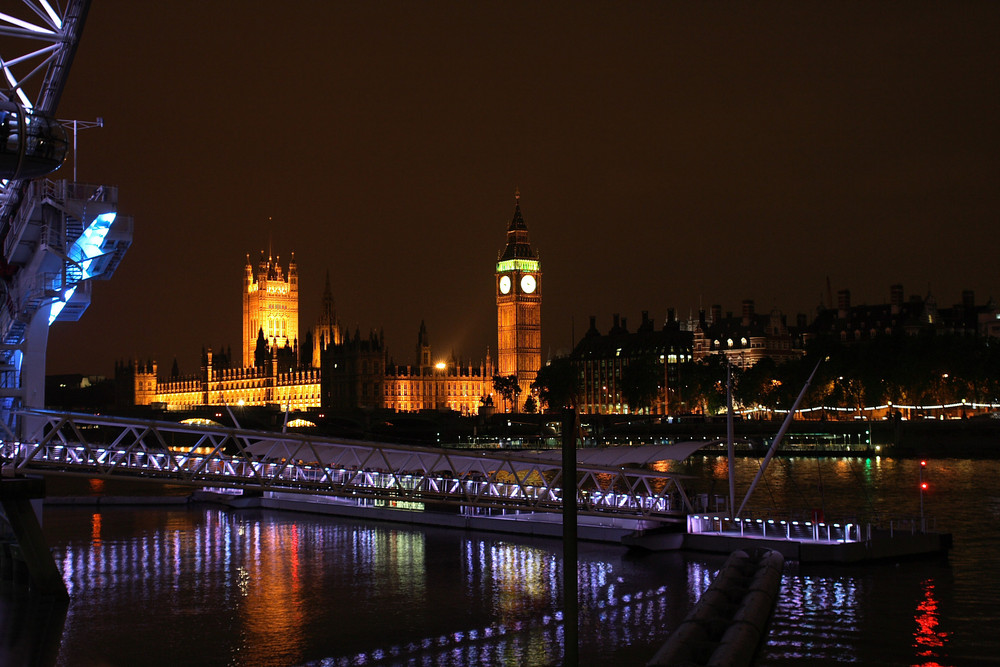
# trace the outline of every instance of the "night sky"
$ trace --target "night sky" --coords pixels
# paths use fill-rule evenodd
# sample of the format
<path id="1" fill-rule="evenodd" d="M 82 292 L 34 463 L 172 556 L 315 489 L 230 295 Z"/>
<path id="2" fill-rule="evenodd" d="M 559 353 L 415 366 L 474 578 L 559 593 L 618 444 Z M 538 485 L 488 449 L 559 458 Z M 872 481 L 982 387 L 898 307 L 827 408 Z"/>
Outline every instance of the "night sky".
<path id="1" fill-rule="evenodd" d="M 426 320 L 435 359 L 454 353 L 477 362 L 497 346 L 493 268 L 513 212 L 515 188 L 543 270 L 543 357 L 569 348 L 595 314 L 604 332 L 619 312 L 634 330 L 644 309 L 660 324 L 672 306 L 682 318 L 717 303 L 737 313 L 747 297 L 761 310 L 813 314 L 827 292 L 849 287 L 854 304 L 887 302 L 891 283 L 903 283 L 906 295 L 932 293 L 942 307 L 960 301 L 962 289 L 975 289 L 978 304 L 1000 293 L 996 259 L 1000 236 L 1000 2 L 903 3 L 329 2 L 149 2 L 94 0 L 57 115 L 63 119 L 104 120 L 105 127 L 79 133 L 78 180 L 120 186 L 120 212 L 135 217 L 134 243 L 113 279 L 95 284 L 92 304 L 80 322 L 55 324 L 50 335 L 47 372 L 111 375 L 116 359 L 156 359 L 164 376 L 176 357 L 182 373 L 197 372 L 202 347 L 241 349 L 241 285 L 245 256 L 269 249 L 285 263 L 293 250 L 300 268 L 300 331 L 308 330 L 318 317 L 326 272 L 330 275 L 338 317 L 351 331 L 382 327 L 394 361 L 412 364 L 419 323 Z"/>

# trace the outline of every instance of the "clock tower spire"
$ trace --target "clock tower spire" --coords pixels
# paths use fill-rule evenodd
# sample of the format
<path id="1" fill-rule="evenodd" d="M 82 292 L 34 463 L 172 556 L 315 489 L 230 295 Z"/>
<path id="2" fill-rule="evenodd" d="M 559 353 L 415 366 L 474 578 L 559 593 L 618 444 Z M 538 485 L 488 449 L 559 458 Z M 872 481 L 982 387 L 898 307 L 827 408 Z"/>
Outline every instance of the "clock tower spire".
<path id="1" fill-rule="evenodd" d="M 541 273 L 537 254 L 531 247 L 526 226 L 520 208 L 520 193 L 516 190 L 514 215 L 508 226 L 506 247 L 499 254 L 495 272 L 498 320 L 498 374 L 502 376 L 516 375 L 521 392 L 517 399 L 516 411 L 530 395 L 530 387 L 541 365 L 541 325 L 540 316 L 541 294 Z"/>

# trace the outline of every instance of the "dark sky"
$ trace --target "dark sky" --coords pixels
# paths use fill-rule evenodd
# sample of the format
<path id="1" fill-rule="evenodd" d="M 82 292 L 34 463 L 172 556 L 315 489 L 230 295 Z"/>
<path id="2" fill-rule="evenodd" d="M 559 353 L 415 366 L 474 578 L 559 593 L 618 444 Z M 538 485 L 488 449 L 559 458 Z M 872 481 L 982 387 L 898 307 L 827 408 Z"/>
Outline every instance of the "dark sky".
<path id="1" fill-rule="evenodd" d="M 972 288 L 979 303 L 1000 294 L 996 258 L 1000 240 L 1000 2 L 685 3 L 549 2 L 148 2 L 95 0 L 57 115 L 106 124 L 79 134 L 78 180 L 120 186 L 120 212 L 135 216 L 134 242 L 113 280 L 95 284 L 92 304 L 81 321 L 52 327 L 47 371 L 111 375 L 115 359 L 154 358 L 165 372 L 175 357 L 183 374 L 197 371 L 202 346 L 241 345 L 241 282 L 245 256 L 271 247 L 283 260 L 294 250 L 301 274 L 300 326 L 303 331 L 318 318 L 325 273 L 329 270 L 339 319 L 352 330 L 382 327 L 394 360 L 411 364 L 420 320 L 426 320 L 435 358 L 453 352 L 478 361 L 497 344 L 493 268 L 512 214 L 515 187 L 543 270 L 543 356 L 569 346 L 595 314 L 603 331 L 620 312 L 634 328 L 643 309 L 661 323 L 672 306 L 683 316 L 715 303 L 738 313 L 742 299 L 754 298 L 758 310 L 813 313 L 827 289 L 850 288 L 854 303 L 885 303 L 891 283 L 949 306 Z"/>

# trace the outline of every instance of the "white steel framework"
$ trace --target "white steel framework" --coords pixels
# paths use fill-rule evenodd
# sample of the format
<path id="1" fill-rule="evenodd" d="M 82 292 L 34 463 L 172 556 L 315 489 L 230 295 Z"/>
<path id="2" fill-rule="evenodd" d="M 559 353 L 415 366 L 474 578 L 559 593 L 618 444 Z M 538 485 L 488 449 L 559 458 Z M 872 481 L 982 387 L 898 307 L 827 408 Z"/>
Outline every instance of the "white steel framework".
<path id="1" fill-rule="evenodd" d="M 89 7 L 89 0 L 69 0 L 64 3 L 46 0 L 23 0 L 6 4 L 0 14 L 0 101 L 14 102 L 24 110 L 44 118 L 53 117 L 64 87 Z M 0 182 L 0 236 L 5 237 L 28 184 L 26 178 Z"/>
<path id="2" fill-rule="evenodd" d="M 89 0 L 24 0 L 5 3 L 0 11 L 0 274 L 0 409 L 0 422 L 16 433 L 22 428 L 15 416 L 20 408 L 44 408 L 44 381 L 48 328 L 55 320 L 70 321 L 78 319 L 90 303 L 90 278 L 109 279 L 131 243 L 131 220 L 117 215 L 117 188 L 40 179 L 61 165 L 67 148 L 67 136 L 53 116 L 64 88 L 89 7 Z"/>
<path id="3" fill-rule="evenodd" d="M 558 452 L 517 452 L 445 449 L 361 441 L 324 439 L 302 434 L 266 432 L 32 410 L 24 421 L 33 425 L 28 440 L 17 440 L 8 432 L 1 452 L 7 465 L 20 472 L 112 478 L 260 491 L 296 492 L 369 502 L 376 500 L 471 507 L 481 510 L 561 511 L 564 481 Z M 662 459 L 684 459 L 706 442 L 656 447 L 618 447 L 579 451 L 578 475 L 575 484 L 580 514 L 675 520 L 694 510 L 683 487 L 683 477 L 635 466 Z"/>

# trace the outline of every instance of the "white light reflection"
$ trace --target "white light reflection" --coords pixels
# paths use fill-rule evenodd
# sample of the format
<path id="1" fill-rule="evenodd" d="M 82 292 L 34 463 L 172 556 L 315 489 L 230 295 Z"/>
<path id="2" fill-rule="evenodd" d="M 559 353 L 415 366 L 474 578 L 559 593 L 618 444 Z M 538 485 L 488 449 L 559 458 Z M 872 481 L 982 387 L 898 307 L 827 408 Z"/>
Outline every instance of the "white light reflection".
<path id="1" fill-rule="evenodd" d="M 464 542 L 460 561 L 467 569 L 463 577 L 471 596 L 493 596 L 496 622 L 482 627 L 459 628 L 447 635 L 430 636 L 406 644 L 375 648 L 365 652 L 307 663 L 312 666 L 375 664 L 388 655 L 401 658 L 405 664 L 431 665 L 508 664 L 513 660 L 521 664 L 557 664 L 562 656 L 561 561 L 552 550 L 496 540 L 469 540 Z M 611 562 L 595 559 L 578 562 L 580 617 L 586 627 L 581 627 L 581 636 L 605 646 L 629 644 L 639 638 L 665 637 L 667 620 L 681 612 L 668 605 L 666 586 L 636 590 Z"/>
<path id="2" fill-rule="evenodd" d="M 858 579 L 853 577 L 791 575 L 786 573 L 772 621 L 767 654 L 790 660 L 823 660 L 835 655 L 840 662 L 854 662 L 858 660 L 855 649 L 857 636 L 860 632 L 860 595 Z M 831 614 L 836 616 L 836 622 L 830 623 Z"/>
<path id="3" fill-rule="evenodd" d="M 356 647 L 314 663 L 305 663 L 299 635 L 308 624 L 310 587 L 318 572 L 349 572 L 363 599 L 388 600 L 401 594 L 417 610 L 442 601 L 440 588 L 428 592 L 425 532 L 370 526 L 268 518 L 257 513 L 182 510 L 164 512 L 136 531 L 132 512 L 101 510 L 99 543 L 90 512 L 78 515 L 90 522 L 85 531 L 67 544 L 59 560 L 70 591 L 89 599 L 160 600 L 158 610 L 129 607 L 133 614 L 167 618 L 218 608 L 221 599 L 234 616 L 230 622 L 243 631 L 228 638 L 240 660 L 251 661 L 253 652 L 278 647 L 282 664 L 371 664 L 401 660 L 409 664 L 557 664 L 561 658 L 563 626 L 561 604 L 562 559 L 550 545 L 534 546 L 494 538 L 457 540 L 453 563 L 468 570 L 457 574 L 458 589 L 447 595 L 482 600 L 484 613 L 466 617 L 405 641 L 382 633 L 383 642 L 360 650 Z M 678 613 L 665 586 L 651 588 L 632 578 L 618 550 L 610 557 L 592 554 L 578 562 L 581 637 L 595 645 L 616 646 L 665 635 Z M 70 609 L 70 624 L 74 614 L 92 614 L 92 606 Z"/>

